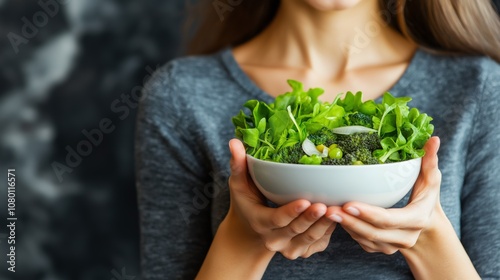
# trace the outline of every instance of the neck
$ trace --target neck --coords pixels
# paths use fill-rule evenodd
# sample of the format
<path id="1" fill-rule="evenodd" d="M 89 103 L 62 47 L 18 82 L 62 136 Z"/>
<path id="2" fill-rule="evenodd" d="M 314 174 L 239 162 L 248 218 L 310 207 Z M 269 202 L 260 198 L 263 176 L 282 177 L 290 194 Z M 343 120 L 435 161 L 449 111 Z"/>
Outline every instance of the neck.
<path id="1" fill-rule="evenodd" d="M 251 44 L 260 44 L 266 52 L 258 54 L 268 66 L 276 67 L 305 68 L 326 76 L 337 76 L 346 71 L 378 64 L 382 61 L 389 63 L 394 59 L 395 45 L 399 48 L 411 45 L 408 41 L 395 31 L 390 28 L 381 18 L 377 0 L 363 0 L 353 7 L 341 10 L 320 11 L 312 7 L 303 0 L 288 0 L 283 2 L 272 24 L 251 42 Z"/>

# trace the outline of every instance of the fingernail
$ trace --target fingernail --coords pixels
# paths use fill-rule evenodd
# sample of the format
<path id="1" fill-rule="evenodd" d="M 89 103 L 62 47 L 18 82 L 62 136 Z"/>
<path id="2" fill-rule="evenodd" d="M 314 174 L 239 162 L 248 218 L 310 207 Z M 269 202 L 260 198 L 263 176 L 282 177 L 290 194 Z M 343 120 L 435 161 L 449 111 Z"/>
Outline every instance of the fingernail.
<path id="1" fill-rule="evenodd" d="M 348 207 L 346 210 L 346 212 L 347 212 L 352 215 L 354 216 L 358 216 L 360 215 L 360 211 L 356 208 L 352 207 Z"/>
<path id="2" fill-rule="evenodd" d="M 342 217 L 337 214 L 333 214 L 329 216 L 328 217 L 328 218 L 335 222 L 340 223 L 343 221 Z"/>

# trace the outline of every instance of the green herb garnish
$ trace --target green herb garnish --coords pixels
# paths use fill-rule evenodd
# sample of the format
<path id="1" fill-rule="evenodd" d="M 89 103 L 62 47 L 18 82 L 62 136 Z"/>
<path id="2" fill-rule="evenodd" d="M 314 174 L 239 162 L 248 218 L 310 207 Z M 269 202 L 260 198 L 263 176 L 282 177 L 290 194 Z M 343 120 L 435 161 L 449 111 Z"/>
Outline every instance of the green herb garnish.
<path id="1" fill-rule="evenodd" d="M 285 163 L 350 165 L 355 164 L 372 164 L 402 161 L 424 156 L 423 146 L 433 133 L 434 127 L 431 123 L 431 117 L 415 108 L 409 108 L 407 104 L 411 101 L 410 97 L 395 97 L 387 92 L 383 95 L 382 102 L 378 104 L 371 100 L 362 102 L 362 92 L 347 92 L 344 96 L 340 95 L 332 102 L 322 102 L 317 99 L 325 91 L 317 87 L 304 91 L 302 83 L 292 80 L 287 80 L 293 91 L 278 96 L 271 104 L 256 100 L 249 100 L 243 106 L 247 109 L 232 118 L 236 136 L 244 142 L 247 154 L 259 159 Z M 344 127 L 356 128 L 363 127 L 374 132 L 361 132 L 344 135 L 335 133 L 335 128 Z"/>

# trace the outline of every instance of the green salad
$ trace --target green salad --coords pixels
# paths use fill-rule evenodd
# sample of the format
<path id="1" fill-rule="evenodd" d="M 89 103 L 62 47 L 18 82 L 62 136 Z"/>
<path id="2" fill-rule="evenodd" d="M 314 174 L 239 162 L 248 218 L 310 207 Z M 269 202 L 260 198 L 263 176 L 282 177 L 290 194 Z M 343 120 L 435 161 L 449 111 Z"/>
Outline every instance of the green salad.
<path id="1" fill-rule="evenodd" d="M 348 165 L 376 164 L 402 161 L 422 157 L 424 153 L 423 146 L 433 133 L 434 127 L 431 123 L 431 117 L 415 108 L 408 107 L 411 97 L 394 97 L 388 91 L 384 94 L 380 103 L 370 100 L 362 102 L 362 92 L 341 94 L 332 102 L 322 102 L 318 98 L 325 91 L 320 88 L 303 89 L 302 83 L 292 80 L 287 81 L 293 90 L 279 96 L 271 103 L 254 100 L 247 101 L 240 113 L 232 118 L 235 129 L 235 135 L 244 143 L 247 154 L 259 159 L 283 163 L 305 164 Z"/>

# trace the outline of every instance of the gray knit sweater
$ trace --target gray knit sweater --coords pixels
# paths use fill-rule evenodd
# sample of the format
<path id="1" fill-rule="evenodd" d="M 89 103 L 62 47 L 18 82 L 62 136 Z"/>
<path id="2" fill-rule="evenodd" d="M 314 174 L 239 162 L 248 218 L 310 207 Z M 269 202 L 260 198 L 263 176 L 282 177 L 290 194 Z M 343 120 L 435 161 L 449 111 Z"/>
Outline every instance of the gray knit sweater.
<path id="1" fill-rule="evenodd" d="M 229 196 L 227 183 L 230 155 L 227 142 L 235 135 L 231 119 L 248 99 L 258 99 L 270 102 L 273 98 L 258 88 L 238 66 L 229 48 L 212 55 L 176 59 L 157 72 L 147 85 L 140 108 L 136 137 L 137 183 L 139 198 L 143 279 L 193 279 L 202 263 L 216 230 L 228 210 Z M 389 91 L 396 96 L 411 96 L 414 100 L 409 104 L 434 117 L 435 132 L 441 139 L 440 160 L 439 165 L 442 172 L 441 203 L 476 268 L 483 279 L 500 279 L 500 66 L 490 59 L 479 57 L 451 57 L 437 56 L 418 50 L 404 75 Z M 389 255 L 365 252 L 341 227 L 337 227 L 326 250 L 307 259 L 289 260 L 276 253 L 265 274 L 263 279 L 413 279 L 411 271 L 400 253 Z M 407 196 L 394 207 L 403 207 L 408 200 Z"/>

